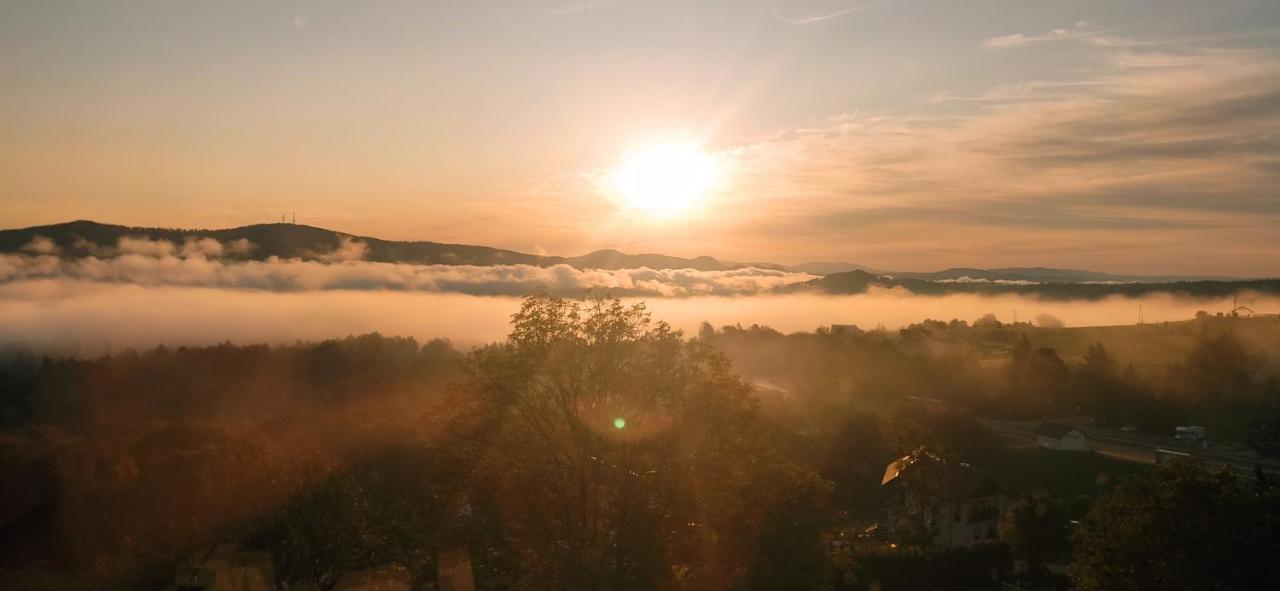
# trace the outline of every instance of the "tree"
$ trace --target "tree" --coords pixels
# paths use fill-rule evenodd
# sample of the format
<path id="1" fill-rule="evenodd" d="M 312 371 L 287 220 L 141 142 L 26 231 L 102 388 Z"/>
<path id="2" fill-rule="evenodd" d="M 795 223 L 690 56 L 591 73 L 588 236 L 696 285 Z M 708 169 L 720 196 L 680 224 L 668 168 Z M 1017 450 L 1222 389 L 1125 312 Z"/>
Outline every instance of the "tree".
<path id="1" fill-rule="evenodd" d="M 1041 347 L 1029 356 L 1024 377 L 1025 382 L 1033 388 L 1039 388 L 1049 391 L 1055 391 L 1066 385 L 1070 375 L 1070 370 L 1053 348 Z"/>
<path id="2" fill-rule="evenodd" d="M 1150 589 L 1280 589 L 1280 563 L 1274 559 L 1280 552 L 1280 508 L 1276 494 L 1259 495 L 1227 471 L 1210 472 L 1194 462 L 1178 461 L 1121 485 L 1114 493 L 1098 500 L 1075 533 L 1071 571 L 1079 589 L 1118 591 Z"/>
<path id="3" fill-rule="evenodd" d="M 1018 571 L 1033 580 L 1042 579 L 1046 573 L 1044 564 L 1061 556 L 1067 548 L 1068 537 L 1066 516 L 1059 504 L 1049 497 L 1036 495 L 1023 498 L 1012 506 L 1005 515 L 1000 527 L 1001 539 L 1009 544 Z"/>
<path id="4" fill-rule="evenodd" d="M 468 377 L 459 392 L 474 404 L 471 426 L 459 434 L 459 445 L 474 449 L 476 479 L 494 491 L 508 539 L 521 559 L 525 586 L 540 588 L 636 588 L 719 585 L 748 576 L 775 585 L 794 578 L 799 586 L 812 577 L 813 552 L 830 513 L 826 505 L 829 483 L 791 463 L 785 443 L 757 414 L 750 387 L 730 374 L 728 362 L 701 340 L 686 341 L 665 323 L 652 321 L 643 304 L 625 306 L 619 300 L 602 298 L 579 302 L 542 295 L 527 298 L 513 320 L 509 341 L 475 351 L 466 363 Z M 778 556 L 765 550 L 782 531 L 797 554 Z M 778 562 L 789 555 L 797 567 Z"/>
<path id="5" fill-rule="evenodd" d="M 1089 347 L 1084 357 L 1082 364 L 1078 373 L 1078 377 L 1083 380 L 1087 380 L 1094 383 L 1103 383 L 1116 379 L 1118 372 L 1118 363 L 1102 343 L 1095 343 Z"/>
<path id="6" fill-rule="evenodd" d="M 870 414 L 853 414 L 842 419 L 834 429 L 832 440 L 824 447 L 826 451 L 823 473 L 834 483 L 833 500 L 839 507 L 857 517 L 870 518 L 878 511 L 880 486 L 885 467 L 893 457 L 879 418 Z"/>
<path id="7" fill-rule="evenodd" d="M 1257 367 L 1256 361 L 1249 355 L 1240 339 L 1231 333 L 1225 333 L 1215 337 L 1201 339 L 1189 355 L 1185 364 L 1186 384 L 1190 391 L 1191 398 L 1195 400 L 1218 400 L 1236 398 L 1249 390 L 1251 378 Z"/>
<path id="8" fill-rule="evenodd" d="M 1045 412 L 1051 405 L 1063 406 L 1066 402 L 1065 397 L 1071 371 L 1053 348 L 1041 347 L 1034 349 L 1025 335 L 1021 335 L 1018 341 L 1012 349 L 1009 363 L 1005 368 L 1005 376 L 1009 386 L 1017 395 L 1016 402 L 1022 406 L 1024 411 L 1034 414 Z"/>

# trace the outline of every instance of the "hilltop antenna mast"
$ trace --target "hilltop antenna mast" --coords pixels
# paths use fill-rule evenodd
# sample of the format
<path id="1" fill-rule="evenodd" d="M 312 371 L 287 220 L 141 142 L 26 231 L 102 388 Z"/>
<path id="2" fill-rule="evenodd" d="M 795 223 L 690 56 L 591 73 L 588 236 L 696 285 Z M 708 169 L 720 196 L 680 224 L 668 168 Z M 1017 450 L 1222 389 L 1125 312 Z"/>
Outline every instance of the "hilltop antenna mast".
<path id="1" fill-rule="evenodd" d="M 296 225 L 296 212 L 295 210 L 292 214 L 292 224 Z"/>

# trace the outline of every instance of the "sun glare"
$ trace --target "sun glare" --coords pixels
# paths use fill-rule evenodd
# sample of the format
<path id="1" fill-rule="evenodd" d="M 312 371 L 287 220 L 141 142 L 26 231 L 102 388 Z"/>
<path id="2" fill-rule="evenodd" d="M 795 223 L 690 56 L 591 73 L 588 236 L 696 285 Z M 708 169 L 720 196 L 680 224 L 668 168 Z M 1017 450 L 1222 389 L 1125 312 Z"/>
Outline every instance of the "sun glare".
<path id="1" fill-rule="evenodd" d="M 719 180 L 720 166 L 716 159 L 692 143 L 666 143 L 648 146 L 628 156 L 614 174 L 614 186 L 629 208 L 654 214 L 671 215 L 688 210 L 702 203 Z"/>

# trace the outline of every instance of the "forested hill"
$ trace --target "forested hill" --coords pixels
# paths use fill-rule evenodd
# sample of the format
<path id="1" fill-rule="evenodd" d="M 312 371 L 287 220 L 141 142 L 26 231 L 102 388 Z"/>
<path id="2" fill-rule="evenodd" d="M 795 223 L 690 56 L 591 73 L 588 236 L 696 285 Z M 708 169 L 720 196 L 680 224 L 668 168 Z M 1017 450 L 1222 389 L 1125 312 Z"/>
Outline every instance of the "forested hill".
<path id="1" fill-rule="evenodd" d="M 304 225 L 283 223 L 262 224 L 226 229 L 178 229 L 133 227 L 80 220 L 66 223 L 0 231 L 0 253 L 19 253 L 37 237 L 48 238 L 64 254 L 71 256 L 86 255 L 115 247 L 121 238 L 142 238 L 167 241 L 180 246 L 189 239 L 211 238 L 225 244 L 246 239 L 254 248 L 238 257 L 259 260 L 274 257 L 285 258 L 320 259 L 342 247 L 344 240 L 357 241 L 367 247 L 362 258 L 373 262 L 488 266 L 518 264 L 541 266 L 564 264 L 579 268 L 615 269 L 647 267 L 654 269 L 694 269 L 706 271 L 725 270 L 741 266 L 721 262 L 710 257 L 685 258 L 654 254 L 627 254 L 612 250 L 603 250 L 576 257 L 543 256 L 482 246 L 439 243 L 426 241 L 390 241 Z"/>
<path id="2" fill-rule="evenodd" d="M 232 260 L 263 260 L 274 256 L 283 259 L 330 260 L 346 246 L 356 245 L 361 260 L 389 263 L 495 266 L 524 264 L 545 267 L 562 263 L 580 269 L 694 269 L 700 271 L 720 271 L 749 267 L 806 272 L 824 276 L 807 282 L 783 286 L 781 292 L 817 291 L 830 294 L 862 293 L 871 286 L 901 287 L 918 294 L 967 293 L 1022 293 L 1058 298 L 1086 298 L 1154 293 L 1181 293 L 1196 296 L 1225 296 L 1243 290 L 1280 294 L 1280 279 L 1240 280 L 1228 277 L 1205 277 L 1114 275 L 1093 271 L 1044 268 L 1007 268 L 999 269 L 955 268 L 932 272 L 874 271 L 864 268 L 836 273 L 851 263 L 808 264 L 791 267 L 768 263 L 735 263 L 704 256 L 688 258 L 658 254 L 630 254 L 609 249 L 571 257 L 538 255 L 483 246 L 419 241 L 391 241 L 303 225 L 283 223 L 262 224 L 225 229 L 181 229 L 134 227 L 81 220 L 65 223 L 0 231 L 0 253 L 30 253 L 33 241 L 46 238 L 61 256 L 112 256 L 122 238 L 170 242 L 178 248 L 190 240 L 211 239 L 229 245 L 240 241 L 251 248 L 225 251 L 222 256 Z"/>
<path id="3" fill-rule="evenodd" d="M 1002 293 L 1038 296 L 1053 299 L 1093 299 L 1116 295 L 1136 297 L 1150 294 L 1163 293 L 1196 297 L 1228 297 L 1245 291 L 1280 295 L 1280 279 L 1171 281 L 1167 282 L 1043 282 L 980 279 L 954 280 L 932 280 L 880 275 L 857 270 L 831 274 L 813 280 L 783 287 L 782 291 L 791 293 L 814 292 L 836 295 L 863 293 L 874 287 L 887 288 L 901 288 L 915 294 L 936 295 L 955 293 L 997 294 Z"/>

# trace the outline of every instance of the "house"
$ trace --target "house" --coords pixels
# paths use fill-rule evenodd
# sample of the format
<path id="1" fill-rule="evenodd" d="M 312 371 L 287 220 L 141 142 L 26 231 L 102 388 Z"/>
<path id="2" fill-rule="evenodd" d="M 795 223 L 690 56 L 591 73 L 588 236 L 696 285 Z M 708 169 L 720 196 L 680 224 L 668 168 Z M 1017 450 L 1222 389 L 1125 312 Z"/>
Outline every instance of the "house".
<path id="1" fill-rule="evenodd" d="M 1040 447 L 1062 451 L 1091 451 L 1091 445 L 1084 432 L 1076 428 L 1061 424 L 1045 422 L 1036 429 L 1037 442 Z"/>
<path id="2" fill-rule="evenodd" d="M 882 479 L 882 488 L 887 494 L 885 525 L 891 537 L 903 538 L 924 532 L 931 538 L 934 545 L 941 547 L 966 547 L 997 538 L 1001 519 L 1011 503 L 988 473 L 964 463 L 950 462 L 921 449 L 888 464 Z"/>

